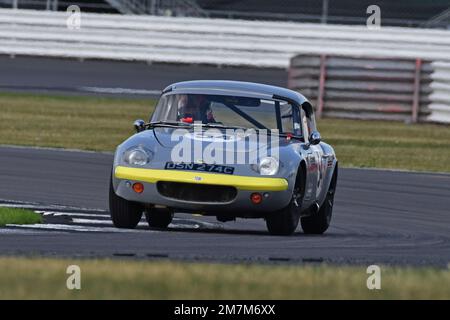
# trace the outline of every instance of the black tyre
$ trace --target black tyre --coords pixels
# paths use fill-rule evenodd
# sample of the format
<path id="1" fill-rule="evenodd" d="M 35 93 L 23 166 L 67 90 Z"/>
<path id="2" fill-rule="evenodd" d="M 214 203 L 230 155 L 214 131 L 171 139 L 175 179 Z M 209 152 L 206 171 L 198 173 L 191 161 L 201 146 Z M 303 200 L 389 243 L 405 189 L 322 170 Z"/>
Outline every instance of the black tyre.
<path id="1" fill-rule="evenodd" d="M 273 235 L 292 235 L 295 231 L 298 225 L 300 216 L 300 208 L 296 206 L 293 200 L 288 206 L 276 212 L 272 213 L 266 217 L 266 223 L 269 233 Z"/>
<path id="2" fill-rule="evenodd" d="M 323 234 L 328 228 L 331 222 L 334 200 L 335 189 L 336 187 L 337 173 L 335 173 L 332 180 L 324 202 L 318 212 L 306 217 L 301 217 L 301 225 L 303 230 L 305 234 Z"/>
<path id="3" fill-rule="evenodd" d="M 266 216 L 266 223 L 269 233 L 273 235 L 292 235 L 295 231 L 298 225 L 301 214 L 301 210 L 302 200 L 304 195 L 305 185 L 304 172 L 305 170 L 302 166 L 298 172 L 298 174 L 290 203 L 284 208 L 278 211 Z"/>
<path id="4" fill-rule="evenodd" d="M 297 228 L 300 217 L 300 210 L 302 194 L 302 190 L 296 187 L 293 192 L 291 202 L 284 208 L 278 211 L 272 213 L 266 217 L 266 224 L 270 234 L 284 236 L 288 236 L 294 233 Z"/>
<path id="5" fill-rule="evenodd" d="M 113 188 L 112 178 L 110 182 L 109 197 L 109 206 L 111 218 L 114 226 L 118 228 L 134 229 L 137 225 L 141 219 L 143 211 L 143 206 L 138 203 L 129 201 L 117 196 Z"/>
<path id="6" fill-rule="evenodd" d="M 171 209 L 163 208 L 150 208 L 152 209 L 147 209 L 145 212 L 145 216 L 148 223 L 151 228 L 155 228 L 162 229 L 167 228 L 170 223 L 172 222 L 173 216 L 173 212 Z"/>

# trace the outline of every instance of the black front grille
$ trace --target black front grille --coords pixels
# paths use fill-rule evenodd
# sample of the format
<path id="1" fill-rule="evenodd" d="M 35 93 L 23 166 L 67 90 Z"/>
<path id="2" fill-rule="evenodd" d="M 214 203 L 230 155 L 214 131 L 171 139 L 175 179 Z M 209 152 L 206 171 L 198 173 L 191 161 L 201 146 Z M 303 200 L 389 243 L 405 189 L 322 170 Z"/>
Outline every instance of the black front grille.
<path id="1" fill-rule="evenodd" d="M 232 201 L 236 197 L 237 193 L 236 188 L 228 186 L 222 186 L 202 184 L 183 183 L 173 182 L 157 182 L 157 189 L 160 194 L 166 197 L 180 200 L 196 202 L 211 202 L 224 203 Z"/>

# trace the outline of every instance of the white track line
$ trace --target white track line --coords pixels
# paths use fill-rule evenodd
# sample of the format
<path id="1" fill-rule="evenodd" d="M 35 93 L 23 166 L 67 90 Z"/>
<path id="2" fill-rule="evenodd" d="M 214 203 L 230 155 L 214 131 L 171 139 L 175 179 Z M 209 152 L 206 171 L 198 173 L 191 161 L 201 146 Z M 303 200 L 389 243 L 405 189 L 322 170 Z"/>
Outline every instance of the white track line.
<path id="1" fill-rule="evenodd" d="M 107 220 L 89 219 L 83 219 L 73 218 L 72 221 L 76 224 L 85 224 L 102 225 L 106 225 L 113 226 L 113 224 L 111 220 Z M 149 225 L 145 222 L 140 222 L 139 221 L 138 226 L 147 226 Z"/>
<path id="2" fill-rule="evenodd" d="M 184 224 L 170 223 L 168 227 L 170 228 L 183 229 L 199 229 L 200 227 L 200 225 L 198 224 Z"/>
<path id="3" fill-rule="evenodd" d="M 119 229 L 114 227 L 109 214 L 101 214 L 77 212 L 75 209 L 73 212 L 67 212 L 48 210 L 37 210 L 35 204 L 22 204 L 0 203 L 0 207 L 27 208 L 34 209 L 35 212 L 45 216 L 64 217 L 68 217 L 71 219 L 71 223 L 65 224 L 55 224 L 51 223 L 47 224 L 39 224 L 23 225 L 9 224 L 5 226 L 16 229 L 28 230 L 57 231 L 100 232 L 153 232 L 160 232 L 148 229 L 144 230 Z M 172 223 L 167 227 L 175 229 L 219 229 L 223 228 L 223 225 L 219 224 L 187 219 L 174 218 Z M 148 225 L 144 218 L 137 226 L 148 226 Z"/>
<path id="4" fill-rule="evenodd" d="M 158 90 L 134 89 L 124 88 L 115 88 L 95 87 L 78 87 L 77 89 L 81 91 L 93 92 L 98 93 L 120 94 L 132 94 L 151 95 L 160 95 L 162 91 Z"/>
<path id="5" fill-rule="evenodd" d="M 52 215 L 56 217 L 59 216 L 67 216 L 72 218 L 73 223 L 86 224 L 113 225 L 110 219 L 110 215 L 96 214 L 74 213 L 51 211 L 34 211 L 44 215 Z M 183 223 L 186 219 L 180 219 L 174 218 L 173 222 L 169 226 L 170 228 L 189 229 L 196 229 L 203 228 L 214 229 L 221 228 L 221 225 L 212 223 L 193 220 L 189 221 L 192 223 Z M 138 224 L 140 226 L 148 226 L 144 219 L 143 221 Z M 84 218 L 105 218 L 109 220 L 93 219 L 82 219 Z M 76 217 L 83 217 L 81 218 L 74 218 Z M 181 223 L 177 223 L 179 220 Z"/>
<path id="6" fill-rule="evenodd" d="M 76 213 L 55 213 L 54 216 L 60 216 L 79 217 L 84 217 L 101 218 L 105 218 L 109 219 L 111 218 L 109 214 L 94 214 Z"/>
<path id="7" fill-rule="evenodd" d="M 35 210 L 35 212 L 44 215 L 42 216 L 47 216 L 49 215 L 57 217 L 61 216 L 76 217 L 83 217 L 102 218 L 110 218 L 110 215 L 106 214 L 94 214 L 86 213 L 70 212 L 50 211 Z"/>
<path id="8" fill-rule="evenodd" d="M 123 229 L 111 227 L 95 227 L 74 225 L 56 224 L 38 224 L 22 225 L 8 224 L 5 226 L 9 227 L 25 229 L 49 230 L 54 231 L 67 231 L 88 232 L 92 232 L 125 233 L 138 233 L 147 232 L 145 233 L 153 232 L 157 232 L 159 231 L 149 230 Z"/>
<path id="9" fill-rule="evenodd" d="M 175 228 L 186 228 L 188 227 L 198 229 L 198 228 L 209 229 L 223 229 L 225 225 L 218 223 L 213 223 L 191 219 L 183 219 L 174 218 L 173 220 L 174 222 L 179 221 L 181 221 L 181 223 L 176 223 L 170 224 Z M 188 224 L 184 223 L 183 225 L 182 221 L 186 221 L 187 220 L 191 223 Z"/>
<path id="10" fill-rule="evenodd" d="M 74 224 L 86 224 L 103 225 L 107 225 L 112 226 L 112 221 L 105 220 L 91 219 L 83 219 L 73 218 L 72 220 Z"/>
<path id="11" fill-rule="evenodd" d="M 102 225 L 106 225 L 113 226 L 112 221 L 105 220 L 91 219 L 83 219 L 73 218 L 72 221 L 76 224 L 85 224 Z M 175 223 L 171 223 L 168 227 L 170 228 L 183 229 L 199 229 L 202 227 L 206 228 L 209 227 L 209 228 L 213 227 L 218 228 L 214 225 L 208 226 L 203 226 L 202 223 L 186 224 Z M 147 222 L 142 221 L 138 223 L 138 226 L 148 226 Z"/>

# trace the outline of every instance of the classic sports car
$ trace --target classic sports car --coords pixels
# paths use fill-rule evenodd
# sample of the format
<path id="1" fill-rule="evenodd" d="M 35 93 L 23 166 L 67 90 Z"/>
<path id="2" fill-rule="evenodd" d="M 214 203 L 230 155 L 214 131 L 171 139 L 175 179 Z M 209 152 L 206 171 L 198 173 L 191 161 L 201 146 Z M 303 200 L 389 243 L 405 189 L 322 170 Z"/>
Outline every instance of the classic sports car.
<path id="1" fill-rule="evenodd" d="M 276 235 L 289 235 L 294 233 L 300 220 L 304 233 L 321 234 L 327 230 L 331 219 L 338 172 L 338 165 L 333 148 L 322 141 L 317 130 L 312 106 L 302 94 L 284 88 L 254 83 L 231 81 L 188 81 L 173 84 L 164 89 L 149 122 L 138 120 L 133 123 L 137 132 L 117 147 L 112 170 L 109 200 L 111 217 L 115 226 L 121 228 L 135 228 L 144 213 L 151 228 L 166 228 L 171 222 L 175 212 L 180 212 L 216 216 L 218 220 L 223 222 L 241 218 L 264 218 L 269 232 Z"/>

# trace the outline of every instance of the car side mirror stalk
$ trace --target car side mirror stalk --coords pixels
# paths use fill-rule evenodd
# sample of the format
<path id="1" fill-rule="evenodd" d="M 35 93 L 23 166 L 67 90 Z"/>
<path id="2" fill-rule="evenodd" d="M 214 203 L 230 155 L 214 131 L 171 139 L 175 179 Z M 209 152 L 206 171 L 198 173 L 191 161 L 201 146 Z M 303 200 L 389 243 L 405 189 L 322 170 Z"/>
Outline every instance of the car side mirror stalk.
<path id="1" fill-rule="evenodd" d="M 145 121 L 140 119 L 139 119 L 135 121 L 134 122 L 133 124 L 136 131 L 138 133 L 145 130 Z"/>
<path id="2" fill-rule="evenodd" d="M 310 134 L 309 141 L 311 145 L 316 145 L 320 143 L 321 141 L 321 136 L 319 132 L 318 131 L 314 131 Z"/>
<path id="3" fill-rule="evenodd" d="M 321 136 L 319 132 L 318 131 L 314 131 L 310 134 L 309 138 L 309 142 L 304 146 L 307 148 L 308 148 L 312 145 L 318 145 L 321 141 Z"/>

